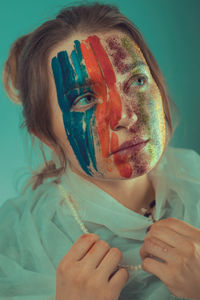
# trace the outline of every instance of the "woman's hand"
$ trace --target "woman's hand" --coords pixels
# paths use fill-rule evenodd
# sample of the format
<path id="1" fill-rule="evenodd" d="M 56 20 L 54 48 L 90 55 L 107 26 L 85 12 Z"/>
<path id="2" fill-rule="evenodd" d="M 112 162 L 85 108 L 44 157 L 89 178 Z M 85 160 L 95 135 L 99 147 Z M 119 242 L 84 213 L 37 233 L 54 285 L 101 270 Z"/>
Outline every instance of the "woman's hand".
<path id="1" fill-rule="evenodd" d="M 156 222 L 151 226 L 151 230 L 147 233 L 140 251 L 140 255 L 143 261 L 142 264 L 142 269 L 147 272 L 151 273 L 160 278 L 160 279 L 176 297 L 187 298 L 198 300 L 200 299 L 200 230 L 176 218 L 167 218 Z M 162 260 L 162 262 L 156 260 L 150 255 L 152 255 Z"/>
<path id="2" fill-rule="evenodd" d="M 76 241 L 58 265 L 56 275 L 56 300 L 112 300 L 117 300 L 119 297 L 121 292 L 129 277 L 128 271 L 124 268 L 116 269 L 122 258 L 122 252 L 116 248 L 110 248 L 108 243 L 100 239 L 98 235 L 94 234 L 84 234 Z"/>

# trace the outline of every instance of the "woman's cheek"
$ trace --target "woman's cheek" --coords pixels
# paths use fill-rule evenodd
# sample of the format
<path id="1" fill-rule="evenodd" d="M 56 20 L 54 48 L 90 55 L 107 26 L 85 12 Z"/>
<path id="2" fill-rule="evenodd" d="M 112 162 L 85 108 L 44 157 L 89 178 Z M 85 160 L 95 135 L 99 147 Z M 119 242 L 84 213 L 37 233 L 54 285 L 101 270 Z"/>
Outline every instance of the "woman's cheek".
<path id="1" fill-rule="evenodd" d="M 67 136 L 74 153 L 81 167 L 86 174 L 92 176 L 97 169 L 96 165 L 96 161 L 94 149 L 93 138 L 92 131 L 90 127 L 92 122 L 93 114 L 94 112 L 92 108 L 84 112 L 69 112 L 63 115 L 63 119 Z"/>

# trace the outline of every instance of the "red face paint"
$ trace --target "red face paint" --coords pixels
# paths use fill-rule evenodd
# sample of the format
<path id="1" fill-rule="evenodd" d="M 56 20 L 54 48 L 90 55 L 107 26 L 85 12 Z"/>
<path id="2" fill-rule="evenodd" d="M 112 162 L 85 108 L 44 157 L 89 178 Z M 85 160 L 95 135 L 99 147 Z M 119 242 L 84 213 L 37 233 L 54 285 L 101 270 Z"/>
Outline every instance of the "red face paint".
<path id="1" fill-rule="evenodd" d="M 103 99 L 102 103 L 97 105 L 96 113 L 97 127 L 97 131 L 98 133 L 101 146 L 102 156 L 104 157 L 108 157 L 109 153 L 109 129 L 108 122 L 109 124 L 108 118 L 105 117 L 108 112 L 108 105 L 106 88 L 102 74 L 97 61 L 91 48 L 89 44 L 89 42 L 87 46 L 83 43 L 81 43 L 81 49 L 83 57 L 84 58 L 87 70 L 90 77 L 94 82 L 99 82 L 103 84 L 101 86 L 97 85 L 93 85 L 93 89 L 97 96 L 98 98 L 98 96 Z"/>
<path id="2" fill-rule="evenodd" d="M 126 178 L 130 178 L 132 174 L 132 168 L 129 162 L 125 162 L 128 160 L 128 157 L 124 157 L 124 155 L 122 159 L 122 155 L 121 157 L 120 153 L 116 153 L 112 156 L 114 156 L 114 161 L 120 173 L 120 175 Z M 111 138 L 111 152 L 113 152 L 117 150 L 119 146 L 118 139 L 117 135 L 113 132 Z"/>
<path id="3" fill-rule="evenodd" d="M 118 137 L 113 131 L 111 134 L 111 141 L 110 138 L 110 130 L 114 130 L 118 123 L 121 117 L 122 107 L 121 98 L 116 88 L 116 79 L 114 70 L 107 54 L 100 42 L 99 38 L 96 35 L 88 37 L 86 41 L 93 48 L 86 47 L 82 42 L 81 47 L 86 64 L 87 69 L 91 79 L 96 80 L 103 82 L 107 85 L 108 89 L 108 96 L 106 92 L 106 87 L 100 90 L 96 90 L 98 96 L 100 92 L 103 100 L 103 103 L 97 105 L 96 115 L 97 127 L 97 131 L 98 133 L 102 151 L 102 156 L 107 157 L 118 142 Z M 130 163 L 126 163 L 119 160 L 119 154 L 114 154 L 114 160 L 115 164 L 121 176 L 127 178 L 131 176 L 132 172 L 132 168 Z M 94 57 L 93 50 L 95 54 Z"/>

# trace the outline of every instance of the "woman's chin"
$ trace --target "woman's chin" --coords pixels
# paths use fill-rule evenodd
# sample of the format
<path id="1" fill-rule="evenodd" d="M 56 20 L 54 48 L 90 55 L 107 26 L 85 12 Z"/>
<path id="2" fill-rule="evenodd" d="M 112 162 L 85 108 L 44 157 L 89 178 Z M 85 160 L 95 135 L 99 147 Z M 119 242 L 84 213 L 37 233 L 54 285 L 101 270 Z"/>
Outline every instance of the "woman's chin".
<path id="1" fill-rule="evenodd" d="M 151 169 L 149 164 L 142 164 L 135 166 L 131 166 L 131 164 L 128 166 L 122 164 L 120 167 L 120 169 L 115 166 L 113 166 L 112 170 L 109 171 L 105 169 L 100 172 L 95 173 L 92 177 L 96 179 L 105 181 L 106 180 L 110 181 L 111 180 L 115 181 L 116 180 L 125 180 L 132 179 L 137 177 L 142 176 L 148 173 Z"/>

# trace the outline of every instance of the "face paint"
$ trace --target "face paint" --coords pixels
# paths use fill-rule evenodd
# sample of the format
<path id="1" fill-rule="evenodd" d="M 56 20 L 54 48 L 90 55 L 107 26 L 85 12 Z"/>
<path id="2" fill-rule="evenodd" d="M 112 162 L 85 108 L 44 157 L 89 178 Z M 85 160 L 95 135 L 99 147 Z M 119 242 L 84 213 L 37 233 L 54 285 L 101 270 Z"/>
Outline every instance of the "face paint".
<path id="1" fill-rule="evenodd" d="M 118 37 L 110 34 L 108 38 L 100 38 L 96 35 L 90 36 L 80 42 L 77 40 L 74 41 L 74 48 L 69 57 L 66 51 L 59 52 L 52 60 L 52 66 L 57 92 L 58 102 L 63 115 L 63 120 L 67 138 L 82 169 L 87 175 L 108 178 L 129 178 L 142 175 L 147 172 L 151 166 L 155 165 L 161 154 L 164 146 L 165 137 L 164 116 L 161 97 L 158 89 L 152 78 L 144 59 L 138 46 L 126 36 Z M 140 151 L 131 157 L 119 151 L 118 153 L 112 154 L 123 143 L 136 137 L 147 138 L 151 140 L 145 147 L 146 150 Z M 121 123 L 125 111 L 126 121 L 132 119 L 133 114 L 137 115 L 137 120 L 129 129 Z M 139 86 L 134 79 L 139 74 L 138 70 L 142 70 L 143 76 L 149 81 L 143 86 Z M 158 132 L 162 132 L 162 136 L 154 137 Z M 92 84 L 84 86 L 84 82 L 89 82 Z M 96 99 L 88 102 L 88 97 Z M 133 68 L 137 63 L 139 67 Z"/>
<path id="2" fill-rule="evenodd" d="M 148 144 L 148 150 L 151 156 L 151 165 L 155 164 L 158 160 L 165 147 L 166 133 L 165 117 L 160 94 L 159 90 L 155 83 L 151 85 L 151 90 L 148 96 L 150 98 L 148 105 L 148 108 L 145 102 L 146 95 L 140 90 L 137 95 L 139 100 L 137 104 L 137 108 L 132 108 L 133 110 L 137 110 L 140 117 L 140 122 L 142 127 L 144 127 L 147 135 L 148 136 L 158 135 L 157 140 L 153 139 Z M 139 67 L 143 72 L 140 73 L 148 73 L 144 70 L 146 69 L 145 65 L 140 60 L 142 53 L 136 43 L 134 48 L 132 41 L 126 35 L 120 40 L 115 37 L 109 37 L 106 41 L 108 46 L 107 49 L 111 57 L 116 70 L 122 74 L 130 69 L 128 65 L 122 62 L 126 57 L 124 54 L 125 49 L 131 59 L 133 65 L 138 64 L 138 68 L 132 70 L 132 75 L 136 71 L 138 74 Z M 134 132 L 136 136 L 140 129 L 136 124 Z M 127 104 L 127 114 L 129 111 L 131 115 L 131 106 Z M 149 111 L 151 111 L 153 118 L 149 119 Z M 145 171 L 140 167 L 141 175 Z M 116 160 L 122 160 L 119 156 Z M 141 165 L 137 161 L 135 165 Z M 153 77 L 148 76 L 150 80 Z"/>
<path id="3" fill-rule="evenodd" d="M 67 136 L 73 150 L 83 170 L 90 176 L 95 168 L 96 170 L 96 162 L 94 150 L 93 138 L 92 133 L 90 129 L 93 123 L 94 113 L 94 107 L 90 108 L 85 112 L 75 112 L 71 111 L 72 104 L 78 96 L 86 92 L 91 92 L 91 88 L 81 88 L 78 90 L 73 89 L 69 90 L 77 82 L 81 84 L 88 77 L 83 64 L 82 63 L 82 57 L 80 49 L 80 43 L 77 41 L 75 41 L 75 50 L 72 51 L 72 59 L 75 70 L 75 72 L 70 62 L 66 51 L 59 52 L 57 56 L 52 59 L 52 67 L 56 84 L 58 97 L 59 105 L 63 113 L 63 120 Z M 77 75 L 77 78 L 74 76 Z"/>

